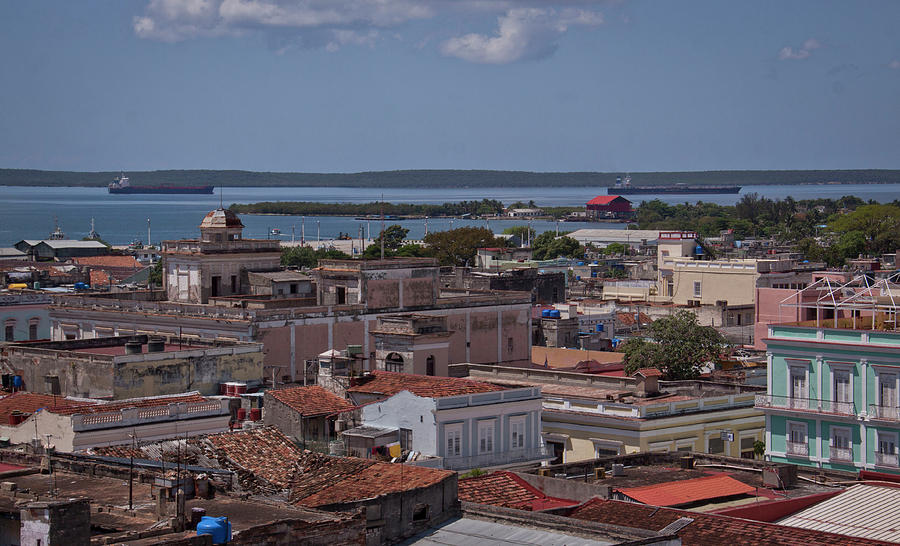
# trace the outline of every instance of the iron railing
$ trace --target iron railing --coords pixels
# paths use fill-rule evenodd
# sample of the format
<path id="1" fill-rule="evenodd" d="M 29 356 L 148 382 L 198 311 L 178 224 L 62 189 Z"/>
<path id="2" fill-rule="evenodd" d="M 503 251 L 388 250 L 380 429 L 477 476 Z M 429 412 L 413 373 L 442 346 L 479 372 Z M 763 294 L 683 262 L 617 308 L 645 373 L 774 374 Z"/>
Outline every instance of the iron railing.
<path id="1" fill-rule="evenodd" d="M 787 409 L 808 412 L 824 413 L 844 415 L 856 415 L 856 406 L 855 402 L 838 401 L 777 395 L 760 394 L 756 396 L 755 407 L 762 408 Z"/>
<path id="2" fill-rule="evenodd" d="M 852 448 L 845 448 L 830 446 L 830 459 L 836 461 L 853 461 Z"/>
<path id="3" fill-rule="evenodd" d="M 869 405 L 869 416 L 876 419 L 895 420 L 900 419 L 900 408 L 892 406 Z"/>
<path id="4" fill-rule="evenodd" d="M 546 445 L 540 447 L 529 449 L 521 449 L 482 454 L 471 456 L 449 457 L 445 457 L 443 465 L 445 469 L 452 470 L 466 470 L 476 468 L 481 468 L 533 461 L 544 459 L 552 459 L 554 456 Z"/>
<path id="5" fill-rule="evenodd" d="M 800 443 L 787 441 L 789 442 L 786 442 L 787 446 L 787 454 L 794 455 L 805 456 L 809 456 L 809 447 L 807 443 Z"/>
<path id="6" fill-rule="evenodd" d="M 898 454 L 881 453 L 877 452 L 875 454 L 875 464 L 881 466 L 898 467 Z"/>

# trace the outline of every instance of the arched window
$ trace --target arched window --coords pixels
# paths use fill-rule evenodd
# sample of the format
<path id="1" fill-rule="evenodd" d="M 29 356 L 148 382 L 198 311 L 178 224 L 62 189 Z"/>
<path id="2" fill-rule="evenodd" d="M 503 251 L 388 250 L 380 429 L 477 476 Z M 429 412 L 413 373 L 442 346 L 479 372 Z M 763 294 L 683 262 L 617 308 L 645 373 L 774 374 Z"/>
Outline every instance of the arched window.
<path id="1" fill-rule="evenodd" d="M 33 340 L 38 339 L 38 327 L 40 322 L 40 318 L 34 317 L 29 320 L 29 335 L 28 339 Z"/>
<path id="2" fill-rule="evenodd" d="M 404 361 L 403 357 L 399 354 L 394 352 L 387 355 L 385 359 L 385 367 L 386 371 L 399 372 L 404 372 Z"/>
<path id="3" fill-rule="evenodd" d="M 435 358 L 433 355 L 429 355 L 426 360 L 426 375 L 431 376 L 435 376 Z"/>
<path id="4" fill-rule="evenodd" d="M 5 321 L 5 325 L 4 340 L 7 341 L 14 341 L 15 333 L 15 329 L 16 321 L 13 319 L 9 319 Z"/>

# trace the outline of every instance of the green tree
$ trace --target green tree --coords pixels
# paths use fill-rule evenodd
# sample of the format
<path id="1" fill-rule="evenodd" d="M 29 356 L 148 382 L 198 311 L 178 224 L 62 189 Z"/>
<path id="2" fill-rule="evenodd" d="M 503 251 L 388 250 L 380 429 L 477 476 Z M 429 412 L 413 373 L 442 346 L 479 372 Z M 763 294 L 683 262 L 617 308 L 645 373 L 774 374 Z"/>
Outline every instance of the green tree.
<path id="1" fill-rule="evenodd" d="M 430 233 L 425 237 L 424 241 L 432 256 L 436 257 L 441 265 L 473 266 L 475 262 L 475 258 L 478 248 L 505 246 L 505 241 L 496 238 L 491 230 L 486 228 L 465 227 L 457 229 Z"/>
<path id="2" fill-rule="evenodd" d="M 535 238 L 532 244 L 532 254 L 534 259 L 539 260 L 553 259 L 559 257 L 573 258 L 582 257 L 584 254 L 584 249 L 578 241 L 566 235 L 556 237 L 555 233 L 551 231 L 547 231 Z"/>
<path id="3" fill-rule="evenodd" d="M 148 281 L 151 287 L 156 286 L 161 287 L 163 280 L 163 261 L 164 260 L 160 259 L 153 265 L 149 275 Z"/>
<path id="4" fill-rule="evenodd" d="M 717 358 L 728 344 L 725 338 L 714 328 L 698 324 L 696 315 L 688 311 L 682 310 L 672 315 L 657 320 L 650 325 L 651 340 L 636 338 L 629 339 L 623 346 L 625 366 L 628 373 L 633 373 L 640 368 L 651 367 L 660 369 L 668 380 L 692 379 L 698 377 L 704 364 Z"/>
<path id="5" fill-rule="evenodd" d="M 627 247 L 623 243 L 611 243 L 605 247 L 604 252 L 605 254 L 614 255 L 625 255 Z"/>
<path id="6" fill-rule="evenodd" d="M 512 226 L 504 229 L 502 233 L 507 235 L 511 235 L 519 238 L 522 243 L 535 240 L 536 230 L 527 226 Z"/>
<path id="7" fill-rule="evenodd" d="M 350 259 L 351 257 L 344 252 L 334 249 L 328 249 L 322 248 L 315 250 L 311 247 L 305 246 L 297 246 L 282 249 L 281 262 L 283 266 L 294 267 L 304 267 L 308 268 L 317 267 L 319 259 Z"/>
<path id="8" fill-rule="evenodd" d="M 873 254 L 891 252 L 895 251 L 900 241 L 900 207 L 892 205 L 871 204 L 858 207 L 853 213 L 832 216 L 828 226 L 834 231 L 841 234 L 841 239 L 845 239 L 843 235 L 858 231 L 862 236 L 864 244 L 862 252 Z M 848 248 L 860 238 L 854 234 L 853 241 L 846 240 Z"/>

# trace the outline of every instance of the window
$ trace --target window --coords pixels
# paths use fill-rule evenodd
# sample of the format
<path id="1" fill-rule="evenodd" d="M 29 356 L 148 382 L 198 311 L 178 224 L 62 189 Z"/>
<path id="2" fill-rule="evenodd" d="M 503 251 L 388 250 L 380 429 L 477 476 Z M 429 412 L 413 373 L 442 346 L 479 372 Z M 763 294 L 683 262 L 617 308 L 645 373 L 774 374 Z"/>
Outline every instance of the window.
<path id="1" fill-rule="evenodd" d="M 420 503 L 415 505 L 413 512 L 412 521 L 424 521 L 428 519 L 428 505 Z"/>
<path id="2" fill-rule="evenodd" d="M 893 432 L 880 431 L 876 431 L 877 439 L 877 452 L 875 453 L 876 465 L 898 467 L 897 442 L 897 434 Z"/>
<path id="3" fill-rule="evenodd" d="M 832 372 L 834 411 L 846 414 L 852 413 L 853 399 L 850 369 L 834 369 Z"/>
<path id="4" fill-rule="evenodd" d="M 36 318 L 29 319 L 29 340 L 33 340 L 38 339 L 38 327 L 40 319 Z"/>
<path id="5" fill-rule="evenodd" d="M 897 407 L 898 398 L 897 397 L 897 374 L 889 373 L 878 373 L 879 393 L 879 405 L 892 408 Z"/>
<path id="6" fill-rule="evenodd" d="M 336 304 L 341 305 L 346 304 L 346 287 L 338 286 L 336 289 Z"/>
<path id="7" fill-rule="evenodd" d="M 740 440 L 740 457 L 746 459 L 751 459 L 755 458 L 754 445 L 756 439 L 753 435 L 748 437 L 742 437 Z"/>
<path id="8" fill-rule="evenodd" d="M 397 353 L 390 353 L 385 360 L 385 367 L 386 371 L 397 372 L 402 373 L 404 370 L 404 360 L 402 356 Z"/>
<path id="9" fill-rule="evenodd" d="M 211 276 L 211 297 L 215 297 L 219 296 L 221 287 L 221 276 Z"/>
<path id="10" fill-rule="evenodd" d="M 720 437 L 710 437 L 708 440 L 708 448 L 707 452 L 711 454 L 725 454 L 725 441 Z"/>
<path id="11" fill-rule="evenodd" d="M 426 360 L 426 375 L 431 376 L 435 376 L 435 357 L 431 354 Z"/>
<path id="12" fill-rule="evenodd" d="M 5 324 L 5 334 L 4 341 L 14 341 L 15 321 L 7 321 Z"/>
<path id="13" fill-rule="evenodd" d="M 790 389 L 791 407 L 800 408 L 804 408 L 806 404 L 806 400 L 808 396 L 806 373 L 806 366 L 790 366 Z"/>
<path id="14" fill-rule="evenodd" d="M 550 462 L 550 464 L 560 464 L 564 462 L 565 444 L 561 442 L 547 441 L 546 444 L 550 452 L 554 458 Z"/>
<path id="15" fill-rule="evenodd" d="M 492 453 L 494 452 L 494 420 L 486 420 L 478 423 L 478 450 L 479 454 Z"/>
<path id="16" fill-rule="evenodd" d="M 514 338 L 510 336 L 507 340 L 507 351 L 508 353 L 512 353 L 514 349 Z"/>
<path id="17" fill-rule="evenodd" d="M 401 450 L 407 451 L 412 449 L 412 429 L 399 428 L 399 438 Z"/>
<path id="18" fill-rule="evenodd" d="M 446 448 L 445 457 L 457 457 L 461 455 L 461 448 L 462 426 L 461 424 L 457 424 L 453 425 L 449 425 L 445 427 Z"/>
<path id="19" fill-rule="evenodd" d="M 296 283 L 292 283 L 291 285 L 290 283 L 290 294 L 297 294 L 298 292 L 298 286 Z"/>
<path id="20" fill-rule="evenodd" d="M 851 432 L 850 428 L 844 427 L 831 427 L 830 459 L 842 461 L 852 461 L 851 440 Z"/>
<path id="21" fill-rule="evenodd" d="M 694 281 L 694 297 L 697 298 L 701 298 L 702 290 L 701 291 L 702 286 L 701 281 Z"/>
<path id="22" fill-rule="evenodd" d="M 664 295 L 670 296 L 674 296 L 674 281 L 671 277 L 667 279 L 666 284 L 666 294 Z"/>
<path id="23" fill-rule="evenodd" d="M 513 449 L 524 449 L 525 445 L 525 416 L 518 416 L 510 418 L 511 443 L 510 448 Z"/>
<path id="24" fill-rule="evenodd" d="M 787 435 L 786 448 L 787 454 L 791 455 L 808 456 L 807 431 L 807 427 L 806 423 L 796 422 L 787 422 Z"/>

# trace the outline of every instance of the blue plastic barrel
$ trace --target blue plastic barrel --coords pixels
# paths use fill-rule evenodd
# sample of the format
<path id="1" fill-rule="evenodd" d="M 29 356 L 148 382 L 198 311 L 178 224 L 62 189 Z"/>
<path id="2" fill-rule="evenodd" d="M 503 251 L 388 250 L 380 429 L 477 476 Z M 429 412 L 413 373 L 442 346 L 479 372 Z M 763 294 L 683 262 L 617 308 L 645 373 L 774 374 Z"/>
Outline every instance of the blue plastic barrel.
<path id="1" fill-rule="evenodd" d="M 18 375 L 14 375 L 12 383 L 14 387 L 18 388 L 22 387 L 23 381 L 22 382 L 22 377 Z"/>
<path id="2" fill-rule="evenodd" d="M 549 318 L 550 316 L 551 310 L 549 309 L 543 309 L 541 313 L 542 318 Z"/>

